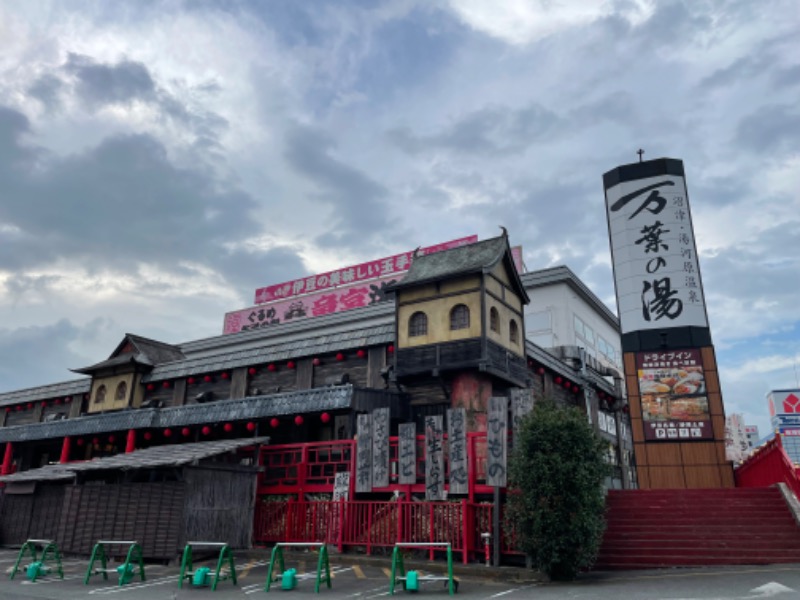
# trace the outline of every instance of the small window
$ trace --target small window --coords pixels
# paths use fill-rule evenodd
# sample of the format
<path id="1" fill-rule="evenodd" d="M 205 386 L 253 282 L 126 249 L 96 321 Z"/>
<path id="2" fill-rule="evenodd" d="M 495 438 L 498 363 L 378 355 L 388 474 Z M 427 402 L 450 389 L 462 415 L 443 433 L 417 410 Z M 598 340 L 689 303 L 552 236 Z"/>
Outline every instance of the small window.
<path id="1" fill-rule="evenodd" d="M 127 396 L 127 385 L 124 381 L 119 383 L 116 389 L 115 396 L 115 401 L 122 401 L 126 400 Z"/>
<path id="2" fill-rule="evenodd" d="M 428 329 L 428 324 L 427 315 L 423 312 L 420 311 L 413 313 L 409 320 L 408 333 L 409 337 L 411 337 L 427 335 Z"/>
<path id="3" fill-rule="evenodd" d="M 450 315 L 450 330 L 457 330 L 469 328 L 470 322 L 469 308 L 463 304 L 459 304 L 452 309 Z"/>
<path id="4" fill-rule="evenodd" d="M 500 332 L 499 317 L 499 313 L 495 307 L 491 307 L 490 312 L 490 330 L 498 333 Z"/>
<path id="5" fill-rule="evenodd" d="M 512 319 L 509 325 L 509 338 L 511 343 L 515 344 L 519 344 L 519 330 L 516 320 Z"/>
<path id="6" fill-rule="evenodd" d="M 95 403 L 101 403 L 105 401 L 106 393 L 106 386 L 101 384 L 96 391 L 95 396 Z"/>

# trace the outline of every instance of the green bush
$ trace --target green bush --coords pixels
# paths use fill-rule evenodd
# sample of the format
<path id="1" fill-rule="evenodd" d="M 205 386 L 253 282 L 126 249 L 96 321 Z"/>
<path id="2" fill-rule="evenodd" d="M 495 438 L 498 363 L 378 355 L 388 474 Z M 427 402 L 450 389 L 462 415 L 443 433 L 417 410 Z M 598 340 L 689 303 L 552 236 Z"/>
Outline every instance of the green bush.
<path id="1" fill-rule="evenodd" d="M 533 565 L 553 579 L 571 579 L 594 562 L 601 542 L 605 524 L 604 515 L 605 502 L 602 484 L 610 468 L 604 460 L 607 444 L 595 434 L 584 412 L 576 408 L 558 407 L 551 400 L 538 401 L 532 412 L 523 419 L 510 459 L 509 470 L 508 521 L 515 531 L 518 547 L 532 558 Z"/>

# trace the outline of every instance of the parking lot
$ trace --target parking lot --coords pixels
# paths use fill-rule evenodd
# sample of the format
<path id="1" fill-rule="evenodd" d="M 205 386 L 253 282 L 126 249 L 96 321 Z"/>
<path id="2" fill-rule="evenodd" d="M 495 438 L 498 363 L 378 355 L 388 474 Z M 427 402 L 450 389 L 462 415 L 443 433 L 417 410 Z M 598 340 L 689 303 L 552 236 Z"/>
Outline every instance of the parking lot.
<path id="1" fill-rule="evenodd" d="M 237 586 L 229 579 L 220 582 L 216 592 L 208 588 L 195 588 L 187 581 L 182 589 L 178 588 L 180 565 L 146 565 L 146 581 L 135 580 L 120 588 L 113 573 L 106 582 L 99 576 L 93 577 L 88 585 L 84 585 L 88 559 L 68 557 L 63 560 L 64 580 L 51 574 L 31 583 L 22 570 L 13 581 L 7 577 L 16 559 L 16 550 L 0 549 L 0 599 L 5 600 L 116 598 L 127 600 L 167 600 L 255 598 L 272 595 L 343 600 L 372 600 L 389 596 L 390 560 L 371 560 L 358 564 L 349 557 L 333 557 L 331 566 L 332 586 L 329 590 L 323 583 L 319 595 L 314 593 L 316 562 L 314 555 L 287 558 L 286 567 L 297 569 L 297 587 L 291 591 L 282 590 L 280 581 L 274 582 L 268 595 L 264 590 L 269 556 L 265 552 L 238 557 L 236 561 Z M 557 598 L 611 600 L 657 599 L 662 600 L 751 600 L 800 598 L 800 565 L 785 565 L 715 569 L 694 569 L 586 574 L 577 581 L 568 583 L 548 583 L 526 578 L 529 571 L 510 569 L 500 572 L 478 564 L 466 571 L 460 568 L 457 598 L 488 600 L 553 599 Z M 444 581 L 428 581 L 425 576 L 443 576 L 446 570 L 444 563 L 437 562 L 418 569 L 421 577 L 419 596 L 442 599 L 449 596 Z M 194 567 L 207 566 L 214 570 L 216 559 L 196 560 Z M 398 586 L 394 594 L 401 597 L 411 594 Z"/>

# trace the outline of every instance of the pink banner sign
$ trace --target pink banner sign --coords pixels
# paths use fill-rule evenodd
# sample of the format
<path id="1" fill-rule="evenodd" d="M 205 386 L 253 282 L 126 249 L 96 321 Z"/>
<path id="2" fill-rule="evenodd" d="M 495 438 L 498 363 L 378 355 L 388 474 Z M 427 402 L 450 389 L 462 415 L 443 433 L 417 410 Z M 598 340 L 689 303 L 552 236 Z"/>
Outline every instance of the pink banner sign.
<path id="1" fill-rule="evenodd" d="M 226 313 L 223 334 L 235 333 L 308 318 L 325 315 L 371 305 L 386 300 L 385 288 L 390 284 L 400 281 L 404 273 L 395 276 L 382 278 L 360 284 L 337 288 L 322 292 L 292 298 L 266 305 L 261 305 Z"/>
<path id="2" fill-rule="evenodd" d="M 257 289 L 255 295 L 255 304 L 262 304 L 318 292 L 328 289 L 351 285 L 363 281 L 403 273 L 409 269 L 413 256 L 413 251 L 363 263 L 329 272 Z M 477 242 L 477 234 L 420 249 L 421 254 L 429 254 L 462 246 Z"/>

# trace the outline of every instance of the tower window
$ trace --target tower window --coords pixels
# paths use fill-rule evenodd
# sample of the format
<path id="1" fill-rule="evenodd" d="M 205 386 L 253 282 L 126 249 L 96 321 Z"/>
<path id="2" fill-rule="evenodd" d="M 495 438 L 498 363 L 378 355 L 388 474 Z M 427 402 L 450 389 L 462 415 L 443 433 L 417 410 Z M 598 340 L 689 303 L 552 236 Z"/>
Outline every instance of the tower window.
<path id="1" fill-rule="evenodd" d="M 408 331 L 409 337 L 427 335 L 428 329 L 428 322 L 427 315 L 423 312 L 419 311 L 412 314 L 409 320 Z"/>
<path id="2" fill-rule="evenodd" d="M 106 386 L 102 385 L 98 387 L 95 393 L 95 403 L 101 403 L 105 401 L 106 393 Z"/>
<path id="3" fill-rule="evenodd" d="M 509 338 L 511 343 L 515 344 L 519 344 L 519 329 L 516 320 L 512 319 L 509 325 Z"/>
<path id="4" fill-rule="evenodd" d="M 127 386 L 126 382 L 122 381 L 118 385 L 116 389 L 115 396 L 115 401 L 124 401 L 127 396 Z"/>
<path id="5" fill-rule="evenodd" d="M 499 313 L 495 307 L 491 307 L 490 312 L 490 327 L 491 331 L 498 333 L 500 332 L 499 317 Z"/>
<path id="6" fill-rule="evenodd" d="M 463 304 L 458 304 L 450 311 L 450 330 L 457 330 L 469 328 L 470 320 L 469 308 Z"/>

